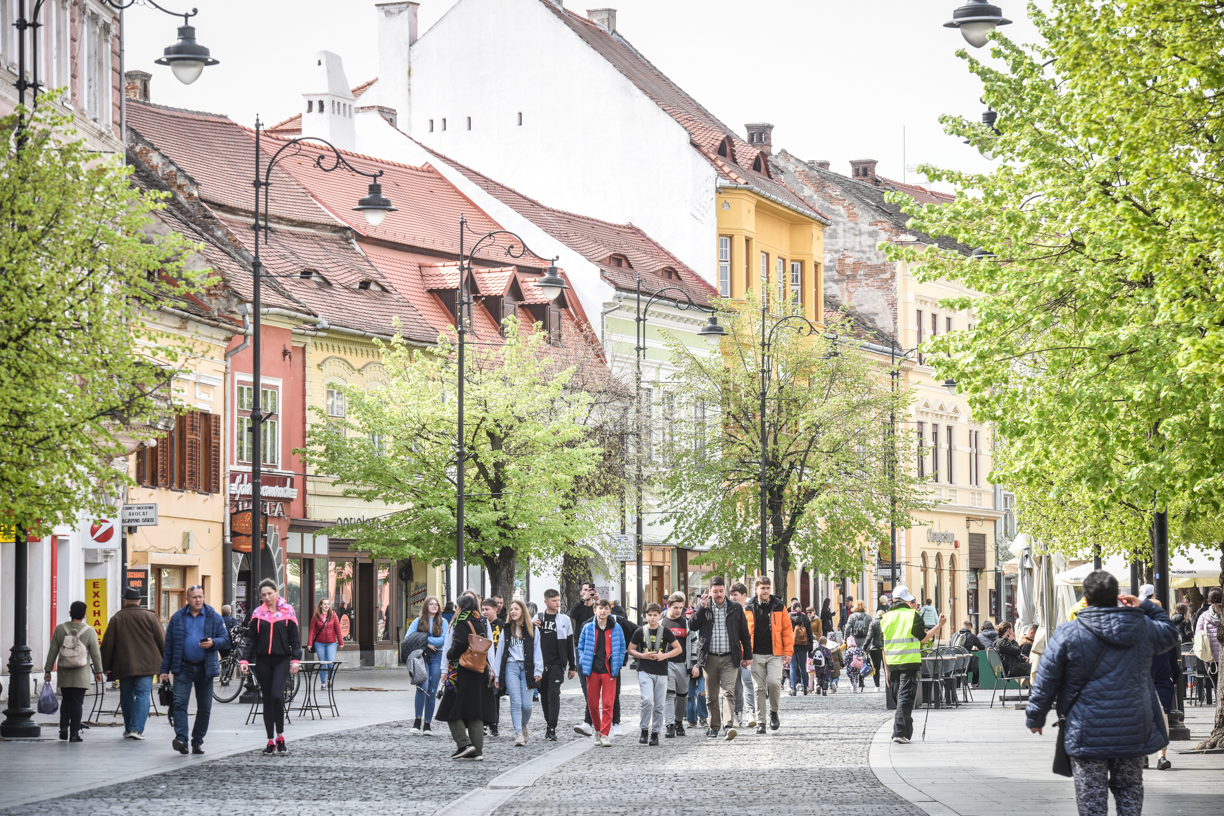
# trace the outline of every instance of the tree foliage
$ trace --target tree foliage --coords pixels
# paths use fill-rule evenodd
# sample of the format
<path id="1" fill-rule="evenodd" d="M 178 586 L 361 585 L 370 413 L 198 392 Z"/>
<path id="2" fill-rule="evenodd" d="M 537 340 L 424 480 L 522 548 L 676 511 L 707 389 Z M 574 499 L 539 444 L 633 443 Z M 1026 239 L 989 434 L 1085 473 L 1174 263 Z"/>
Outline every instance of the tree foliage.
<path id="1" fill-rule="evenodd" d="M 1102 541 L 1105 552 L 1147 548 L 1139 529 L 1155 509 L 1168 509 L 1173 547 L 1217 532 L 1224 492 L 1224 252 L 1224 60 L 1224 3 L 1138 0 L 1099 3 L 1053 0 L 1047 13 L 1031 4 L 1028 11 L 1044 42 L 1021 47 L 995 32 L 992 53 L 1004 66 L 997 69 L 960 53 L 984 85 L 984 102 L 998 112 L 997 133 L 979 124 L 945 116 L 946 130 L 1003 162 L 990 173 L 971 174 L 924 167 L 930 179 L 952 183 L 959 190 L 955 204 L 922 208 L 898 196 L 917 229 L 979 247 L 990 254 L 974 259 L 936 249 L 889 248 L 893 256 L 919 263 L 922 278 L 955 278 L 983 295 L 949 301 L 977 312 L 976 331 L 948 334 L 933 343 L 941 375 L 955 377 L 978 418 L 994 423 L 1007 449 L 991 480 L 1014 484 L 1025 500 L 1039 506 L 1063 531 L 1109 519 L 1116 525 Z"/>
<path id="2" fill-rule="evenodd" d="M 567 352 L 549 347 L 542 331 L 521 331 L 515 318 L 507 319 L 505 344 L 467 346 L 465 390 L 466 493 L 465 510 L 465 561 L 486 566 L 495 592 L 509 597 L 520 557 L 537 563 L 554 561 L 607 531 L 610 505 L 604 480 L 597 473 L 605 452 L 591 431 L 593 396 L 585 390 L 571 387 L 580 366 L 559 367 L 554 360 Z M 381 348 L 387 384 L 370 390 L 347 388 L 347 419 L 337 420 L 314 408 L 317 419 L 308 432 L 305 458 L 319 472 L 335 479 L 346 495 L 394 508 L 384 515 L 338 529 L 336 534 L 356 537 L 359 546 L 383 557 L 418 558 L 440 566 L 455 560 L 457 400 L 456 350 L 449 338 L 441 337 L 436 351 L 411 349 L 399 335 Z"/>
<path id="3" fill-rule="evenodd" d="M 132 187 L 127 169 L 90 149 L 71 129 L 72 119 L 56 113 L 48 95 L 36 112 L 21 111 L 0 120 L 0 315 L 0 506 L 5 524 L 15 522 L 44 535 L 53 525 L 74 522 L 81 511 L 108 512 L 99 497 L 127 477 L 114 466 L 131 440 L 132 428 L 170 413 L 170 382 L 187 347 L 152 332 L 143 322 L 149 311 L 206 283 L 202 274 L 185 272 L 180 260 L 192 245 L 177 235 L 152 236 L 145 231 L 163 196 Z"/>
<path id="4" fill-rule="evenodd" d="M 890 412 L 901 418 L 913 395 L 906 389 L 890 390 L 889 371 L 857 348 L 843 318 L 829 321 L 823 334 L 805 335 L 789 324 L 773 330 L 765 413 L 767 492 L 767 552 L 775 571 L 774 593 L 787 598 L 786 574 L 796 561 L 824 573 L 857 572 L 874 559 L 891 517 L 901 527 L 909 526 L 911 511 L 929 506 L 913 473 L 913 445 L 894 444 L 890 428 Z M 668 344 L 678 367 L 673 383 L 675 415 L 665 417 L 662 451 L 670 466 L 658 477 L 673 530 L 669 540 L 693 546 L 711 542 L 710 563 L 750 565 L 755 572 L 760 561 L 761 369 L 761 314 L 752 300 L 738 306 L 725 305 L 731 317 L 719 356 L 699 357 L 674 340 Z M 765 328 L 773 326 L 780 316 L 772 313 Z"/>

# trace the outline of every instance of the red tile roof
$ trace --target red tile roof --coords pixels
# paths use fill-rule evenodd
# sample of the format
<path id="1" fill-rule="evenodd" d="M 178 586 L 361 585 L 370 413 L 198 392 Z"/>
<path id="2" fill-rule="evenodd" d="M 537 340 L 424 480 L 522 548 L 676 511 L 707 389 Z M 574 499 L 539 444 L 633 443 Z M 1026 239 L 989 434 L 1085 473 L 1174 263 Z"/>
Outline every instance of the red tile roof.
<path id="1" fill-rule="evenodd" d="M 376 77 L 355 87 L 350 91 L 355 99 L 360 98 L 372 85 L 378 81 L 378 77 Z"/>
<path id="2" fill-rule="evenodd" d="M 693 144 L 726 181 L 747 186 L 776 200 L 787 207 L 827 223 L 828 219 L 813 208 L 785 184 L 750 169 L 760 151 L 750 145 L 678 86 L 651 63 L 618 32 L 608 32 L 604 27 L 549 0 L 539 0 L 594 50 L 689 132 Z M 734 162 L 718 156 L 718 147 L 727 138 L 731 139 Z"/>
<path id="3" fill-rule="evenodd" d="M 302 114 L 298 113 L 266 129 L 267 133 L 283 136 L 299 136 L 302 131 Z"/>

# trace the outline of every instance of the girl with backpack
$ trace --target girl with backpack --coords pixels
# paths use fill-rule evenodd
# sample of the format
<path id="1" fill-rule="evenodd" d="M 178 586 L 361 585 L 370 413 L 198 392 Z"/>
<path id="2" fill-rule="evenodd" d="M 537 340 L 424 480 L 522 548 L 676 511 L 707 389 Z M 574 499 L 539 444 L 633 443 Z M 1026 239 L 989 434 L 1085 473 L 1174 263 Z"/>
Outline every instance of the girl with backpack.
<path id="1" fill-rule="evenodd" d="M 863 690 L 862 672 L 869 666 L 865 652 L 859 645 L 855 637 L 851 636 L 847 641 L 847 647 L 843 657 L 846 673 L 851 683 L 852 690 L 857 693 Z"/>
<path id="2" fill-rule="evenodd" d="M 87 610 L 85 602 L 77 601 L 71 604 L 69 612 L 71 620 L 56 626 L 45 664 L 44 682 L 50 683 L 53 667 L 57 672 L 57 682 L 63 702 L 60 708 L 59 740 L 82 743 L 81 732 L 85 692 L 92 682 L 103 682 L 103 664 L 96 631 L 84 621 Z M 92 679 L 89 671 L 91 663 L 93 668 Z"/>
<path id="3" fill-rule="evenodd" d="M 830 688 L 832 693 L 836 693 L 840 677 L 845 665 L 843 653 L 846 648 L 846 643 L 837 641 L 841 633 L 834 632 L 832 638 L 827 645 L 832 657 L 830 669 Z"/>
<path id="4" fill-rule="evenodd" d="M 855 602 L 852 612 L 848 619 L 844 628 L 844 638 L 854 637 L 858 644 L 865 645 L 869 640 L 872 619 L 870 614 L 866 612 L 865 602 L 861 600 Z"/>
<path id="5" fill-rule="evenodd" d="M 814 681 L 822 696 L 827 696 L 830 683 L 833 660 L 832 652 L 828 647 L 828 639 L 823 636 L 819 638 L 817 647 L 811 651 L 811 660 L 815 679 Z"/>
<path id="6" fill-rule="evenodd" d="M 427 635 L 427 644 L 424 649 L 427 678 L 425 684 L 417 687 L 415 698 L 415 715 L 412 734 L 431 736 L 431 727 L 441 675 L 442 651 L 448 632 L 448 623 L 442 616 L 442 610 L 439 600 L 431 595 L 424 600 L 419 617 L 409 626 L 408 634 L 421 633 Z"/>

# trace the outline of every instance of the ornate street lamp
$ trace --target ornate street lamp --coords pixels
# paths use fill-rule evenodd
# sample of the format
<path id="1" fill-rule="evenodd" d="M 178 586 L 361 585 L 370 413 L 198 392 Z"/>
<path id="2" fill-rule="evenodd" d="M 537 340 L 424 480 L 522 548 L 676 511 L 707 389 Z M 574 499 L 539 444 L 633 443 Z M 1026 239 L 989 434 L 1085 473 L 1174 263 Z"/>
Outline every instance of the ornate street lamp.
<path id="1" fill-rule="evenodd" d="M 1003 17 L 1001 9 L 985 0 L 968 0 L 965 4 L 953 12 L 953 19 L 946 23 L 944 27 L 959 29 L 967 43 L 976 48 L 985 46 L 989 32 L 999 26 L 1010 24 L 1011 21 Z"/>

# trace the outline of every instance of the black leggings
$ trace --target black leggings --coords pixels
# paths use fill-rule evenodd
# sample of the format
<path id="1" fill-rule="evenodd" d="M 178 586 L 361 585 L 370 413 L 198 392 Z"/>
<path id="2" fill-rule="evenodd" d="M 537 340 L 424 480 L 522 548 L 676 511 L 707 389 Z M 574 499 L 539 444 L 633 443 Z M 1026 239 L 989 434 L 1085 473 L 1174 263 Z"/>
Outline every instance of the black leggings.
<path id="1" fill-rule="evenodd" d="M 287 655 L 261 655 L 259 661 L 253 666 L 259 684 L 262 697 L 262 711 L 267 737 L 270 741 L 274 736 L 284 734 L 284 694 L 292 658 Z"/>

